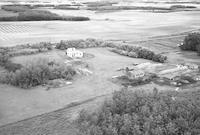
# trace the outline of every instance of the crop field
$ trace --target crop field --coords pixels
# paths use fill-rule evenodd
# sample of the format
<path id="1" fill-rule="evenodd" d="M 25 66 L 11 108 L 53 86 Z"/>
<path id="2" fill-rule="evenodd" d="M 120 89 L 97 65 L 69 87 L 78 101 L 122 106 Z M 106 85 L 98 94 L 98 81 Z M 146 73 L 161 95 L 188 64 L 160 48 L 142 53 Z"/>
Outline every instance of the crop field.
<path id="1" fill-rule="evenodd" d="M 38 32 L 42 31 L 44 33 L 48 31 L 49 30 L 40 27 L 31 25 L 27 23 L 0 23 L 0 42 L 1 46 L 5 46 L 5 45 L 9 46 L 15 44 L 19 44 L 28 43 L 29 40 L 31 44 L 30 38 L 33 38 Z M 38 42 L 40 37 L 37 37 L 37 40 Z M 10 45 L 6 44 L 9 43 Z M 34 38 L 35 40 L 36 38 L 36 37 Z"/>
<path id="2" fill-rule="evenodd" d="M 27 32 L 33 31 L 33 28 L 30 26 L 21 25 L 17 25 L 13 24 L 14 25 L 6 24 L 0 24 L 0 36 L 1 34 L 0 39 L 2 41 L 6 41 L 4 42 L 14 39 L 14 34 L 29 33 Z"/>
<path id="3" fill-rule="evenodd" d="M 42 41 L 51 41 L 53 42 L 63 40 L 93 38 L 109 40 L 139 41 L 147 40 L 152 37 L 162 36 L 174 34 L 174 33 L 178 34 L 186 31 L 190 31 L 199 28 L 199 11 L 194 11 L 190 13 L 185 12 L 171 13 L 155 13 L 135 11 L 123 11 L 107 13 L 96 13 L 93 11 L 65 11 L 53 9 L 48 10 L 52 12 L 61 15 L 70 15 L 77 16 L 83 13 L 83 15 L 91 18 L 91 21 L 83 22 L 69 22 L 57 21 L 25 22 L 0 22 L 1 25 L 5 26 L 5 30 L 1 27 L 0 33 L 4 33 L 0 36 L 4 38 L 9 40 L 0 40 L 0 46 L 4 46 L 8 45 L 11 46 L 19 44 L 32 43 Z M 14 32 L 20 33 L 15 35 Z M 27 36 L 26 31 L 29 31 Z M 26 26 L 24 27 L 20 25 Z M 21 32 L 21 36 L 19 35 Z"/>
<path id="4" fill-rule="evenodd" d="M 30 32 L 38 31 L 38 29 L 33 27 L 33 26 L 13 24 L 0 24 L 0 41 L 5 42 L 7 42 L 14 39 L 20 34 L 22 36 L 24 34 L 26 34 Z"/>
<path id="5" fill-rule="evenodd" d="M 28 32 L 32 31 L 32 30 L 31 26 L 18 25 L 14 25 L 13 23 L 13 25 L 5 24 L 0 24 L 0 30 L 1 34 L 14 33 L 19 33 Z"/>

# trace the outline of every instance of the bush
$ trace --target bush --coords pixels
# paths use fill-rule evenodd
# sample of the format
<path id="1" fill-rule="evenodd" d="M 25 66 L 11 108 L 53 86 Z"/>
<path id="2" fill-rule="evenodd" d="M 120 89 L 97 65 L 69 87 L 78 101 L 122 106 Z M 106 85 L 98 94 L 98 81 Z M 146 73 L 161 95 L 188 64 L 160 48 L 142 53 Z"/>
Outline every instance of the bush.
<path id="1" fill-rule="evenodd" d="M 79 7 L 72 7 L 69 5 L 60 5 L 53 7 L 56 9 L 71 10 L 79 10 Z"/>
<path id="2" fill-rule="evenodd" d="M 200 57 L 200 45 L 198 46 L 197 47 L 197 53 Z"/>
<path id="3" fill-rule="evenodd" d="M 6 16 L 0 17 L 0 21 L 40 21 L 45 20 L 43 21 L 48 20 L 55 20 L 72 21 L 86 21 L 91 20 L 87 17 L 75 16 L 60 16 L 56 14 L 52 13 L 48 11 L 38 10 L 26 10 L 22 12 L 19 12 L 17 16 Z"/>
<path id="4" fill-rule="evenodd" d="M 180 5 L 173 5 L 169 8 L 173 10 L 174 9 L 187 8 L 198 8 L 194 6 L 190 6 Z"/>
<path id="5" fill-rule="evenodd" d="M 6 63 L 7 63 L 9 59 L 8 55 L 0 53 L 0 66 L 4 66 L 5 64 Z"/>
<path id="6" fill-rule="evenodd" d="M 52 13 L 48 11 L 34 10 L 30 10 L 23 12 L 19 13 L 18 17 L 18 21 L 34 21 L 49 20 L 62 20 L 62 16 L 61 18 L 59 15 Z"/>
<path id="7" fill-rule="evenodd" d="M 59 49 L 64 50 L 68 48 L 85 48 L 98 47 L 102 47 L 102 45 L 103 41 L 89 38 L 90 39 L 82 40 L 73 40 L 63 41 L 63 40 L 55 46 L 57 47 L 55 48 Z"/>
<path id="8" fill-rule="evenodd" d="M 28 10 L 31 10 L 32 9 L 31 6 L 27 5 L 4 5 L 0 7 L 2 8 L 2 9 L 7 11 L 18 12 L 24 12 Z"/>
<path id="9" fill-rule="evenodd" d="M 51 7 L 52 7 L 52 8 L 56 6 L 53 4 L 46 4 L 42 3 L 44 4 L 35 4 L 31 6 L 34 8 L 49 7 L 47 8 Z"/>
<path id="10" fill-rule="evenodd" d="M 152 60 L 156 62 L 159 62 L 164 63 L 167 59 L 167 57 L 160 54 L 155 54 L 154 56 L 153 54 Z"/>
<path id="11" fill-rule="evenodd" d="M 40 52 L 39 51 L 38 49 L 18 49 L 20 50 L 16 49 L 18 50 L 11 51 L 7 54 L 11 57 L 17 56 L 28 55 L 36 54 Z"/>
<path id="12" fill-rule="evenodd" d="M 110 51 L 112 51 L 119 54 L 126 56 L 128 56 L 134 58 L 142 58 L 155 61 L 155 62 L 159 62 L 164 63 L 167 59 L 167 57 L 160 54 L 156 54 L 153 52 L 149 50 L 139 47 L 134 47 L 125 45 L 123 46 L 122 46 L 115 48 Z"/>
<path id="13" fill-rule="evenodd" d="M 64 79 L 68 80 L 72 79 L 76 72 L 73 68 L 60 63 L 56 63 L 50 64 L 48 60 L 46 59 L 38 59 L 31 63 L 29 63 L 25 66 L 15 71 L 9 72 L 9 71 L 4 74 L 0 77 L 1 83 L 12 84 L 10 85 L 17 86 L 23 88 L 29 88 L 37 86 L 45 83 L 49 80 L 58 79 Z"/>
<path id="14" fill-rule="evenodd" d="M 19 64 L 13 63 L 8 59 L 11 57 L 25 55 L 30 55 L 39 53 L 44 52 L 46 52 L 53 49 L 53 44 L 46 42 L 42 42 L 38 44 L 34 44 L 30 45 L 30 44 L 16 46 L 14 47 L 1 47 L 0 50 L 0 66 L 4 67 L 6 70 L 15 72 L 17 70 L 21 69 L 22 66 Z"/>
<path id="15" fill-rule="evenodd" d="M 17 21 L 18 19 L 18 17 L 16 16 L 3 16 L 5 17 L 0 17 L 0 21 Z"/>
<path id="16" fill-rule="evenodd" d="M 14 71 L 18 70 L 22 68 L 22 65 L 20 64 L 12 63 L 12 62 L 8 60 L 3 66 L 4 68 L 10 72 L 16 72 Z"/>
<path id="17" fill-rule="evenodd" d="M 64 50 L 68 48 L 83 48 L 100 47 L 109 47 L 113 48 L 111 51 L 122 55 L 131 57 L 136 58 L 142 58 L 155 61 L 158 62 L 164 63 L 167 59 L 167 57 L 160 54 L 155 54 L 154 52 L 144 48 L 140 47 L 133 46 L 129 45 L 122 45 L 111 42 L 107 42 L 100 40 L 92 39 L 88 38 L 90 39 L 82 40 L 74 40 L 62 41 L 56 45 L 56 48 L 59 49 Z"/>
<path id="18" fill-rule="evenodd" d="M 183 50 L 186 50 L 197 51 L 200 45 L 200 33 L 192 33 L 190 34 L 189 34 L 185 37 L 183 45 L 182 45 L 179 47 Z"/>
<path id="19" fill-rule="evenodd" d="M 198 103 L 184 97 L 178 98 L 178 97 L 173 101 L 172 97 L 165 94 L 158 94 L 156 89 L 153 94 L 137 93 L 127 90 L 122 90 L 118 92 L 114 92 L 113 96 L 111 101 L 106 102 L 95 112 L 90 113 L 86 111 L 81 111 L 79 117 L 77 121 L 77 126 L 79 130 L 79 135 L 195 135 L 200 134 L 200 106 Z"/>
<path id="20" fill-rule="evenodd" d="M 69 16 L 67 17 L 63 17 L 62 19 L 66 21 L 87 21 L 91 19 L 88 17 L 74 16 Z"/>
<path id="21" fill-rule="evenodd" d="M 40 43 L 29 45 L 31 44 L 27 44 L 27 46 L 25 44 L 25 47 L 29 47 L 29 48 L 34 49 L 43 50 L 41 49 L 46 50 L 52 50 L 53 49 L 53 45 L 55 45 L 49 42 L 40 42 Z"/>
<path id="22" fill-rule="evenodd" d="M 37 54 L 38 53 L 45 52 L 49 51 L 53 49 L 53 46 L 54 44 L 47 42 L 40 42 L 42 43 L 30 44 L 20 45 L 12 47 L 2 47 L 2 50 L 0 52 L 0 63 L 2 58 L 2 53 L 7 56 L 7 58 L 8 60 L 8 57 L 12 57 L 16 56 L 27 55 Z"/>
<path id="23" fill-rule="evenodd" d="M 1 66 L 8 70 L 9 71 L 15 71 L 21 68 L 21 66 L 22 65 L 13 63 L 9 60 L 10 56 L 9 54 L 8 54 L 10 50 L 7 48 L 1 48 L 0 51 L 0 66 Z"/>

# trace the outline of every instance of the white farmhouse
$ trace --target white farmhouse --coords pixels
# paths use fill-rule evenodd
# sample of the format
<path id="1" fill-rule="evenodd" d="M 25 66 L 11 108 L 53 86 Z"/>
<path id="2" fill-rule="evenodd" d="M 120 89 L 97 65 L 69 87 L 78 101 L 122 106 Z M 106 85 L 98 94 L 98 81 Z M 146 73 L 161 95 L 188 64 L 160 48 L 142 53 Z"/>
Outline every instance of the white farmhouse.
<path id="1" fill-rule="evenodd" d="M 66 54 L 68 57 L 75 58 L 82 58 L 83 56 L 83 52 L 80 51 L 75 49 L 76 48 L 68 48 L 66 52 Z"/>

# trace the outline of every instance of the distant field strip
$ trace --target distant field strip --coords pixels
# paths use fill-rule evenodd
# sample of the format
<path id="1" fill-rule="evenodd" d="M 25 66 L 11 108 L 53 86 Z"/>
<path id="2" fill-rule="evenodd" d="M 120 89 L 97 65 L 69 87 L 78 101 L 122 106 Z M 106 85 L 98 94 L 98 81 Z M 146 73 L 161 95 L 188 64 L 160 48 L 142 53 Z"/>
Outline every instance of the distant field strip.
<path id="1" fill-rule="evenodd" d="M 34 29 L 30 26 L 20 25 L 15 25 L 11 24 L 13 25 L 9 24 L 0 24 L 0 33 L 19 33 L 28 32 L 32 30 Z"/>
<path id="2" fill-rule="evenodd" d="M 5 41 L 11 39 L 5 36 L 0 35 L 0 40 Z"/>
<path id="3" fill-rule="evenodd" d="M 23 25 L 17 24 L 0 24 L 0 41 L 4 42 L 4 41 L 8 42 L 7 41 L 11 40 L 11 41 L 17 38 L 17 40 L 20 36 L 19 37 L 20 33 L 22 38 L 24 37 L 24 35 L 35 32 L 41 31 L 41 28 L 35 27 L 36 26 L 31 26 L 24 24 L 26 25 L 22 24 Z"/>

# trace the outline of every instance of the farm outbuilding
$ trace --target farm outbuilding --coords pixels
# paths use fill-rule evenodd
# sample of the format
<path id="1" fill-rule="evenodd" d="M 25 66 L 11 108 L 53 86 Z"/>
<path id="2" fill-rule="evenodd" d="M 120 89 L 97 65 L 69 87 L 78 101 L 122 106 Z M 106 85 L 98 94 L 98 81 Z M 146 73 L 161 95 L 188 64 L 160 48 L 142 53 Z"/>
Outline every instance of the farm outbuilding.
<path id="1" fill-rule="evenodd" d="M 190 63 L 185 63 L 184 65 L 188 67 L 190 69 L 195 70 L 199 69 L 199 65 L 194 64 Z"/>
<path id="2" fill-rule="evenodd" d="M 145 73 L 141 70 L 128 70 L 130 71 L 126 70 L 125 71 L 125 75 L 130 79 L 137 79 L 145 76 Z"/>
<path id="3" fill-rule="evenodd" d="M 163 70 L 158 73 L 159 75 L 172 74 L 177 73 L 184 72 L 188 70 L 188 67 L 186 66 L 181 65 L 177 65 L 175 68 Z"/>

